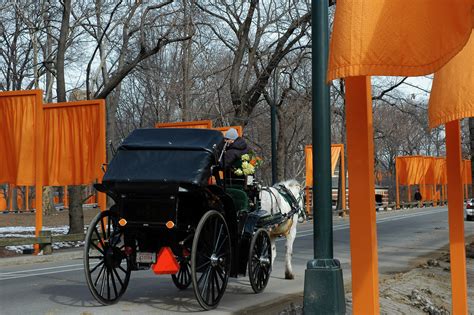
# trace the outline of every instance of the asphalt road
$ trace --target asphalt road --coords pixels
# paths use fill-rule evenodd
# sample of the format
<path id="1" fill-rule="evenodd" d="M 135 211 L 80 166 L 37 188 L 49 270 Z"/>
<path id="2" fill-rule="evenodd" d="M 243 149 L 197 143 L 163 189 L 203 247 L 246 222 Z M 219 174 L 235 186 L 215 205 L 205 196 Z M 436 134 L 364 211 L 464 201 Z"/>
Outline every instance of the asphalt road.
<path id="1" fill-rule="evenodd" d="M 176 289 L 169 276 L 156 276 L 150 271 L 132 272 L 129 287 L 119 303 L 108 307 L 101 306 L 92 298 L 85 283 L 81 260 L 77 252 L 65 257 L 77 257 L 56 262 L 19 265 L 12 261 L 9 265 L 0 267 L 0 314 L 128 314 L 173 314 L 194 313 L 202 311 L 194 298 L 192 288 L 182 291 Z M 379 257 L 379 268 L 381 273 L 399 272 L 417 264 L 418 259 L 448 244 L 447 208 L 426 208 L 428 209 L 404 210 L 377 214 Z M 247 278 L 231 279 L 218 309 L 205 314 L 227 314 L 256 305 L 283 298 L 289 294 L 301 292 L 303 288 L 304 276 L 307 261 L 312 258 L 312 223 L 300 224 L 294 248 L 293 264 L 296 278 L 292 280 L 284 280 L 284 239 L 278 241 L 278 254 L 269 284 L 264 292 L 258 295 L 253 293 Z M 350 280 L 349 219 L 335 219 L 334 226 L 335 257 L 341 261 L 344 272 L 344 279 L 347 284 Z M 474 222 L 465 222 L 466 237 L 472 237 L 474 233 Z"/>

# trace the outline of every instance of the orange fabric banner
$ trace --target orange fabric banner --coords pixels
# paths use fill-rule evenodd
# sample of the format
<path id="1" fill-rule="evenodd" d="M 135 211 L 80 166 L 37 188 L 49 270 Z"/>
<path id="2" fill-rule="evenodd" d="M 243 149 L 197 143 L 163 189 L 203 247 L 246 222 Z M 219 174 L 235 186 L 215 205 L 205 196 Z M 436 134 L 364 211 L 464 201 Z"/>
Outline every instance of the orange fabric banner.
<path id="1" fill-rule="evenodd" d="M 29 91 L 22 91 L 4 92 L 0 93 L 0 175 L 0 183 L 8 183 L 18 185 L 34 185 L 36 181 L 35 173 L 36 169 L 36 141 L 38 136 L 37 115 L 42 116 L 42 92 L 38 90 L 33 90 Z"/>
<path id="2" fill-rule="evenodd" d="M 306 176 L 306 186 L 313 186 L 313 166 L 312 149 L 312 145 L 306 145 L 305 148 L 305 156 Z"/>
<path id="3" fill-rule="evenodd" d="M 313 186 L 313 170 L 312 149 L 312 145 L 306 145 L 305 148 L 305 154 L 306 176 L 306 186 Z M 333 176 L 335 171 L 336 166 L 341 154 L 341 149 L 340 145 L 331 145 L 331 176 Z"/>
<path id="4" fill-rule="evenodd" d="M 212 121 L 210 120 L 204 120 L 200 121 L 196 121 L 180 122 L 158 123 L 155 124 L 155 128 L 193 128 L 204 129 L 208 129 L 212 128 Z"/>
<path id="5" fill-rule="evenodd" d="M 473 0 L 427 0 L 405 1 L 383 0 L 337 0 L 334 24 L 331 42 L 328 75 L 328 81 L 341 77 L 379 75 L 417 76 L 432 73 L 438 70 L 462 49 L 467 42 L 473 28 L 471 15 Z"/>
<path id="6" fill-rule="evenodd" d="M 44 145 L 45 165 L 43 176 L 44 180 L 44 185 L 49 186 L 76 185 L 92 183 L 101 176 L 100 166 L 104 163 L 103 154 L 105 149 L 104 144 L 104 140 L 99 138 L 101 127 L 105 122 L 101 116 L 101 106 L 105 108 L 105 104 L 103 100 L 91 100 L 85 101 L 58 103 L 44 105 L 44 125 L 45 141 Z"/>
<path id="7" fill-rule="evenodd" d="M 430 160 L 424 157 L 420 156 L 405 156 L 396 158 L 399 159 L 398 165 L 399 169 L 397 171 L 398 175 L 399 185 L 411 185 L 423 183 L 426 174 L 430 166 Z"/>
<path id="8" fill-rule="evenodd" d="M 433 185 L 447 185 L 447 172 L 446 159 L 441 157 L 411 156 L 399 156 L 397 164 L 398 168 L 397 170 L 399 185 L 416 185 L 420 184 Z"/>
<path id="9" fill-rule="evenodd" d="M 341 147 L 339 146 L 335 146 L 331 145 L 331 176 L 334 176 L 336 166 L 338 161 L 340 157 L 341 151 Z"/>
<path id="10" fill-rule="evenodd" d="M 434 200 L 435 196 L 432 185 L 420 185 L 420 191 L 422 198 L 423 202 L 425 200 Z"/>
<path id="11" fill-rule="evenodd" d="M 425 184 L 434 185 L 435 181 L 435 168 L 434 157 L 425 156 L 423 159 L 425 164 L 426 172 L 423 179 L 422 178 L 422 183 Z"/>
<path id="12" fill-rule="evenodd" d="M 397 167 L 398 184 L 408 186 L 406 185 L 429 184 L 435 184 L 435 173 L 434 158 L 425 156 L 397 156 L 398 164 L 397 162 L 398 169 Z"/>
<path id="13" fill-rule="evenodd" d="M 468 43 L 458 55 L 457 55 L 441 69 L 435 73 L 430 96 L 428 113 L 429 115 L 429 124 L 431 128 L 441 125 L 453 120 L 474 116 L 474 31 Z"/>
<path id="14" fill-rule="evenodd" d="M 447 174 L 446 159 L 444 158 L 434 158 L 433 164 L 434 166 L 434 184 L 441 185 L 446 185 L 447 183 Z"/>

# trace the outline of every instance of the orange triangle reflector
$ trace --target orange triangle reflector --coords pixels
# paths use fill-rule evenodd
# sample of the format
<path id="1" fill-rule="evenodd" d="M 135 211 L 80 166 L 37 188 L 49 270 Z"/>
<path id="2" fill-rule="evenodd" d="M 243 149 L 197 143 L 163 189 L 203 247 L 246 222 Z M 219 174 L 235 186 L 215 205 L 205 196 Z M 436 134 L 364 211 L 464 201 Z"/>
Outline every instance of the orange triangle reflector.
<path id="1" fill-rule="evenodd" d="M 179 265 L 170 247 L 164 247 L 160 249 L 160 250 L 157 256 L 157 262 L 152 265 L 152 269 L 155 274 L 176 274 L 179 270 Z"/>

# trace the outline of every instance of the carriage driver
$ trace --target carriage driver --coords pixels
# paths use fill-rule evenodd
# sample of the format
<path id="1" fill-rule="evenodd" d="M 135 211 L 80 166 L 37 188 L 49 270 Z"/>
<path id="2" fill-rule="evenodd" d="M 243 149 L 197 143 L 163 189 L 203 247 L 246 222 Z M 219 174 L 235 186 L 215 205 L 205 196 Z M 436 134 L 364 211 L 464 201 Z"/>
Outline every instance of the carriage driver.
<path id="1" fill-rule="evenodd" d="M 237 129 L 231 128 L 225 133 L 224 138 L 228 145 L 225 154 L 224 158 L 225 162 L 224 164 L 227 170 L 233 167 L 235 162 L 240 160 L 241 156 L 249 152 L 249 148 L 248 148 L 247 144 L 243 138 L 238 136 Z"/>

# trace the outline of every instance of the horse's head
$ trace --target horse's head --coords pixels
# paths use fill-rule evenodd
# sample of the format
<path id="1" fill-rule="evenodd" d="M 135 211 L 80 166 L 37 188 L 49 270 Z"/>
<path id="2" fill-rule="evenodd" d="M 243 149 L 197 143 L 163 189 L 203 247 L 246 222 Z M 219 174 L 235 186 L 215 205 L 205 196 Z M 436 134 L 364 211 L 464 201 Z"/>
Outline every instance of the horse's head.
<path id="1" fill-rule="evenodd" d="M 298 207 L 300 211 L 304 211 L 304 199 L 305 201 L 304 194 L 304 189 L 302 189 L 302 185 L 297 181 L 293 179 L 282 182 L 281 184 L 285 186 L 292 194 L 296 200 L 297 202 Z"/>

